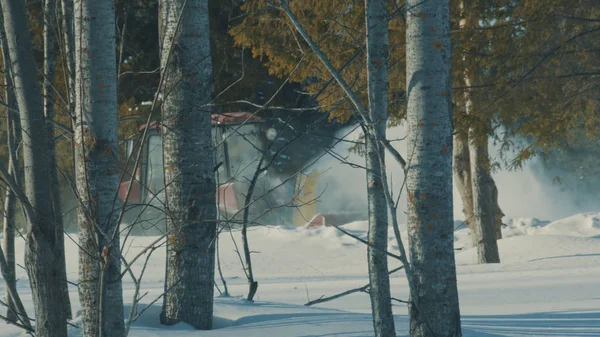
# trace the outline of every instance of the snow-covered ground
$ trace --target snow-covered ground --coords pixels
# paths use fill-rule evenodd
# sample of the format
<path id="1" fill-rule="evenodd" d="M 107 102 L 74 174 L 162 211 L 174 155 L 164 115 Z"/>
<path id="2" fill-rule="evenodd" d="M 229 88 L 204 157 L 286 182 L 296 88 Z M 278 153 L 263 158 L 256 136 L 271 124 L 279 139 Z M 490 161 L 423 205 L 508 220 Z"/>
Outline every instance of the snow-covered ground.
<path id="1" fill-rule="evenodd" d="M 252 229 L 249 233 L 255 276 L 260 284 L 255 303 L 248 303 L 241 298 L 247 291 L 245 279 L 229 233 L 222 233 L 219 244 L 222 269 L 232 297 L 216 297 L 214 331 L 198 332 L 183 324 L 170 327 L 162 327 L 158 322 L 161 300 L 149 307 L 132 326 L 129 336 L 250 336 L 373 336 L 368 295 L 359 293 L 313 307 L 302 306 L 308 301 L 367 284 L 366 251 L 364 246 L 333 228 L 300 228 L 262 227 Z M 499 242 L 502 262 L 496 265 L 475 265 L 476 251 L 470 248 L 470 234 L 468 229 L 458 229 L 455 239 L 456 255 L 463 329 L 463 336 L 600 336 L 600 213 L 586 213 L 551 222 L 528 218 L 511 219 L 503 231 L 504 239 Z M 138 312 L 163 292 L 164 251 L 156 250 L 150 259 L 140 293 L 146 293 Z M 71 238 L 67 238 L 68 278 L 77 281 L 77 249 Z M 125 243 L 126 256 L 131 259 L 156 238 L 137 237 Z M 406 306 L 398 303 L 395 308 L 398 336 L 408 336 L 408 320 Z M 402 273 L 392 275 L 392 290 L 394 298 L 407 299 L 407 284 Z M 19 288 L 28 310 L 33 311 L 25 270 L 19 269 Z M 127 317 L 135 287 L 127 277 L 123 282 Z M 24 335 L 18 328 L 0 323 L 0 337 Z M 366 224 L 361 221 L 345 225 L 347 230 L 361 236 L 366 235 Z M 71 298 L 75 311 L 79 309 L 76 287 L 71 287 Z M 135 274 L 139 274 L 144 258 L 135 263 Z M 389 249 L 396 250 L 396 244 L 390 235 Z M 78 329 L 70 328 L 70 336 L 80 336 Z M 390 269 L 399 266 L 398 261 L 390 260 Z M 18 254 L 22 254 L 23 242 L 18 243 Z M 239 242 L 239 231 L 231 235 Z"/>

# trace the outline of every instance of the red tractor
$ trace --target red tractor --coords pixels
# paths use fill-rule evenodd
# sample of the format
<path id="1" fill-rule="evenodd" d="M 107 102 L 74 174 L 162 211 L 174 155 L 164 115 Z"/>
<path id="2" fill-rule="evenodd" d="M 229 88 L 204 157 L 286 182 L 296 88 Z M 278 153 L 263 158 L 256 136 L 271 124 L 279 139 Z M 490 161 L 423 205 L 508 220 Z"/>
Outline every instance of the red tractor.
<path id="1" fill-rule="evenodd" d="M 264 120 L 250 113 L 241 113 L 212 114 L 213 136 L 215 143 L 215 169 L 218 187 L 216 192 L 218 208 L 221 218 L 237 219 L 241 218 L 250 181 L 256 171 L 265 139 L 272 141 L 278 136 L 274 128 L 260 128 L 259 126 Z M 122 182 L 119 189 L 119 199 L 124 201 L 129 191 L 124 222 L 129 225 L 134 223 L 132 233 L 137 234 L 159 234 L 164 230 L 165 216 L 162 207 L 164 200 L 164 177 L 162 140 L 159 123 L 153 122 L 149 126 L 136 173 L 129 176 L 129 181 Z M 295 191 L 295 176 L 284 180 L 270 178 L 267 170 L 256 183 L 254 193 L 256 197 L 249 208 L 251 215 L 249 221 L 272 224 L 291 223 L 295 208 L 290 206 L 290 202 L 299 191 Z M 132 171 L 139 148 L 139 138 L 146 128 L 146 124 L 139 128 L 140 135 L 133 136 L 126 141 L 126 153 L 129 158 L 128 173 Z M 305 216 L 310 220 L 314 215 L 305 206 L 304 212 L 309 211 Z"/>
<path id="2" fill-rule="evenodd" d="M 249 225 L 262 223 L 272 225 L 282 224 L 300 226 L 308 223 L 313 226 L 340 224 L 356 220 L 365 216 L 355 213 L 317 214 L 316 200 L 318 193 L 316 184 L 318 175 L 314 170 L 308 174 L 298 173 L 301 161 L 301 148 L 311 148 L 306 146 L 307 139 L 290 152 L 296 154 L 294 162 L 289 152 L 287 154 L 274 151 L 272 145 L 287 146 L 288 139 L 275 129 L 280 122 L 268 124 L 266 120 L 247 112 L 212 114 L 213 136 L 215 147 L 215 171 L 217 183 L 216 199 L 221 220 L 228 219 L 231 226 L 239 224 L 245 204 L 245 198 L 261 157 L 266 154 L 273 156 L 264 161 L 271 164 L 259 177 L 254 187 L 254 197 L 250 206 Z M 119 199 L 124 201 L 129 191 L 124 224 L 132 225 L 132 233 L 138 235 L 163 233 L 165 226 L 165 215 L 163 211 L 164 193 L 164 177 L 162 141 L 160 124 L 153 122 L 149 126 L 136 173 L 129 175 L 129 181 L 122 182 L 119 189 Z M 139 130 L 140 135 L 133 136 L 126 141 L 126 154 L 130 159 L 125 172 L 132 173 L 134 160 L 139 150 L 138 141 L 146 127 L 144 124 Z M 310 152 L 305 157 L 314 155 Z"/>

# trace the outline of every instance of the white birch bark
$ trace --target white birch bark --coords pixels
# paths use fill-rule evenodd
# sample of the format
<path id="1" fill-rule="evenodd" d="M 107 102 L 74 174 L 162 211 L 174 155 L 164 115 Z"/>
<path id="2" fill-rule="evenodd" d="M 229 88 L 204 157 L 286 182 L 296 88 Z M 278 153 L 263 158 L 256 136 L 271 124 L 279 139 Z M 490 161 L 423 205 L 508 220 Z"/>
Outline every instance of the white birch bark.
<path id="1" fill-rule="evenodd" d="M 370 286 L 370 295 L 375 336 L 379 337 L 390 336 L 395 336 L 395 327 L 392 310 L 387 258 L 388 226 L 388 210 L 385 192 L 383 185 L 387 180 L 381 175 L 385 173 L 385 149 L 378 140 L 386 138 L 388 83 L 388 22 L 386 6 L 386 0 L 365 0 L 367 43 L 367 63 L 369 96 L 368 119 L 369 125 L 365 126 L 369 129 L 366 139 L 366 171 L 369 223 L 368 239 L 370 244 L 367 249 Z"/>
<path id="2" fill-rule="evenodd" d="M 161 91 L 165 96 L 162 108 L 162 127 L 165 176 L 168 233 L 165 290 L 161 320 L 163 324 L 173 324 L 183 321 L 198 329 L 212 329 L 215 257 L 216 222 L 215 181 L 213 166 L 213 153 L 211 133 L 210 108 L 204 105 L 211 100 L 212 70 L 209 36 L 209 23 L 208 0 L 160 0 L 159 5 L 159 30 L 161 42 L 161 68 L 165 82 Z"/>
<path id="3" fill-rule="evenodd" d="M 25 195 L 32 211 L 28 219 L 25 256 L 25 263 L 29 276 L 35 310 L 36 337 L 66 337 L 66 321 L 63 310 L 57 310 L 54 306 L 62 301 L 61 275 L 54 270 L 60 261 L 56 256 L 57 244 L 53 221 L 54 217 L 51 199 L 50 177 L 48 173 L 48 160 L 46 154 L 47 134 L 45 130 L 44 110 L 42 96 L 37 77 L 31 38 L 26 14 L 25 3 L 21 1 L 0 0 L 5 29 L 17 104 L 20 113 L 23 147 L 23 164 L 25 175 Z"/>
<path id="4" fill-rule="evenodd" d="M 415 297 L 411 297 L 410 314 L 410 337 L 422 337 L 461 336 L 460 316 L 453 242 L 452 154 L 453 138 L 450 60 L 451 56 L 449 0 L 407 0 L 407 93 L 408 99 L 407 116 L 409 132 L 408 153 L 412 153 L 407 175 L 409 247 Z"/>
<path id="5" fill-rule="evenodd" d="M 74 125 L 76 177 L 77 190 L 81 202 L 78 208 L 79 246 L 79 294 L 82 313 L 83 335 L 87 337 L 124 337 L 125 333 L 121 278 L 119 234 L 113 235 L 117 229 L 116 219 L 118 212 L 114 202 L 118 187 L 117 144 L 117 113 L 116 40 L 114 2 L 110 0 L 78 0 L 74 2 L 75 78 L 75 121 Z"/>

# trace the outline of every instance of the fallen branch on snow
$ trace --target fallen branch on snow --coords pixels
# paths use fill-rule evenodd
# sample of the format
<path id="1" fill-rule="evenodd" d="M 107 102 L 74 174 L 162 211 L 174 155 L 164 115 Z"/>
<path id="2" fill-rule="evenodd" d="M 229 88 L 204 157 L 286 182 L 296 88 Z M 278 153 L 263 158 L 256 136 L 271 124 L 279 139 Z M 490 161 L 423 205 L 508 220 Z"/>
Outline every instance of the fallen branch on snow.
<path id="1" fill-rule="evenodd" d="M 304 306 L 312 306 L 312 305 L 326 302 L 340 298 L 354 293 L 361 292 L 368 292 L 368 288 L 370 287 L 370 282 L 364 286 L 348 290 L 337 294 L 332 296 L 326 297 L 322 296 L 315 300 L 307 302 Z M 392 274 L 403 269 L 403 266 L 401 266 L 388 272 L 388 276 Z M 407 303 L 407 302 L 393 298 L 392 299 L 400 302 Z"/>

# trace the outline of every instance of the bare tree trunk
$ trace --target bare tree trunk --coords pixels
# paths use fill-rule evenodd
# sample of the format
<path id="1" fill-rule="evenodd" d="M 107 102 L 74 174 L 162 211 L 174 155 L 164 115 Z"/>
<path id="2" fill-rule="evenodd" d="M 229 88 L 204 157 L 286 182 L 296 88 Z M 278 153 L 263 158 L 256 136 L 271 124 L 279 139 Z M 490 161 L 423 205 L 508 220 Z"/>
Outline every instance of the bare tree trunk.
<path id="1" fill-rule="evenodd" d="M 35 62 L 24 1 L 0 0 L 6 33 L 14 83 L 15 93 L 19 109 L 22 128 L 23 150 L 23 162 L 25 174 L 25 193 L 28 203 L 33 211 L 28 221 L 25 261 L 29 276 L 36 316 L 36 337 L 55 337 L 66 336 L 66 319 L 63 310 L 56 310 L 55 305 L 62 302 L 62 279 L 60 274 L 55 272 L 55 266 L 61 261 L 56 257 L 57 245 L 53 222 L 54 214 L 51 199 L 50 177 L 47 170 L 49 165 L 46 154 L 47 135 L 45 128 L 43 101 L 37 78 Z"/>
<path id="2" fill-rule="evenodd" d="M 471 169 L 470 140 L 471 135 L 467 126 L 464 130 L 455 130 L 453 156 L 453 171 L 458 190 L 462 200 L 463 208 L 463 213 L 465 217 L 465 222 L 470 229 L 472 241 L 472 247 L 476 246 L 478 241 L 477 232 L 474 226 L 476 222 L 474 218 L 472 175 Z M 465 29 L 468 22 L 470 23 L 469 13 L 466 13 L 464 9 L 464 1 L 462 0 L 459 5 L 461 12 L 460 14 L 459 29 Z M 463 94 L 464 115 L 472 114 L 472 104 L 470 92 L 467 89 Z M 463 78 L 467 87 L 471 85 L 468 68 L 463 69 Z M 467 56 L 463 54 L 462 59 L 463 63 L 466 64 Z"/>
<path id="3" fill-rule="evenodd" d="M 453 137 L 450 58 L 451 59 L 449 0 L 407 0 L 407 6 L 412 14 L 407 17 L 407 87 L 408 101 L 407 116 L 409 132 L 408 150 L 412 155 L 407 177 L 408 207 L 408 229 L 411 263 L 416 297 L 411 296 L 410 313 L 410 337 L 422 337 L 461 336 L 460 316 L 453 242 L 453 210 L 452 169 Z"/>
<path id="4" fill-rule="evenodd" d="M 54 218 L 57 247 L 57 256 L 60 261 L 58 266 L 60 274 L 63 278 L 63 308 L 66 318 L 71 319 L 72 317 L 67 278 L 64 245 L 64 228 L 61 204 L 60 190 L 56 157 L 54 124 L 51 122 L 55 118 L 54 105 L 55 94 L 53 84 L 55 77 L 55 67 L 56 63 L 55 48 L 55 36 L 54 31 L 56 19 L 56 4 L 55 0 L 44 0 L 44 29 L 43 33 L 44 45 L 44 66 L 43 70 L 44 76 L 43 92 L 44 96 L 44 113 L 46 121 L 46 130 L 48 139 L 47 144 L 47 154 L 49 158 L 49 163 L 50 181 L 52 192 L 52 200 L 54 211 Z"/>
<path id="5" fill-rule="evenodd" d="M 35 332 L 17 292 L 16 271 L 15 236 L 17 228 L 16 217 L 18 197 L 9 186 L 5 193 L 3 228 L 3 239 L 0 251 L 0 270 L 5 283 L 5 301 L 8 306 L 6 316 L 8 321 L 20 324 L 30 332 Z M 0 15 L 0 47 L 2 51 L 2 57 L 4 68 L 5 90 L 5 98 L 7 121 L 7 148 L 9 153 L 8 174 L 14 178 L 16 188 L 22 188 L 20 180 L 20 170 L 18 148 L 21 141 L 21 126 L 17 109 L 17 104 L 10 63 L 10 59 L 3 21 L 4 16 Z M 0 4 L 0 14 L 3 8 Z"/>
<path id="6" fill-rule="evenodd" d="M 468 156 L 470 181 L 460 181 L 466 185 L 462 189 L 461 197 L 464 193 L 467 200 L 467 206 L 471 208 L 471 214 L 467 221 L 470 226 L 473 240 L 473 246 L 477 247 L 479 263 L 500 263 L 495 231 L 495 220 L 492 190 L 490 182 L 493 183 L 490 170 L 487 135 L 485 126 L 472 123 L 468 131 L 468 149 L 463 142 L 461 152 Z M 461 17 L 459 25 L 462 30 L 468 28 L 472 20 L 470 13 L 465 12 L 464 1 L 460 1 Z M 473 115 L 473 106 L 470 90 L 466 90 L 463 95 L 466 116 Z M 466 54 L 461 57 L 465 66 L 463 73 L 465 84 L 469 88 L 472 83 L 472 72 L 466 64 Z M 468 189 L 470 189 L 471 199 L 468 201 Z M 466 166 L 461 167 L 466 171 Z M 466 173 L 462 177 L 467 177 Z"/>
<path id="7" fill-rule="evenodd" d="M 15 267 L 16 267 L 15 258 L 16 201 L 16 196 L 8 187 L 5 196 L 4 208 L 3 237 L 2 247 L 6 258 L 7 266 L 5 282 L 6 282 L 6 302 L 8 306 L 6 317 L 12 321 L 16 321 L 17 317 L 15 313 L 15 304 L 9 290 L 12 287 L 16 288 Z M 9 163 L 8 172 L 16 178 L 19 176 L 18 167 L 17 145 L 20 140 L 20 123 L 18 123 L 18 114 L 14 111 L 5 108 L 7 116 L 7 146 L 9 153 Z M 0 15 L 0 47 L 2 50 L 2 55 L 4 68 L 5 100 L 5 104 L 10 108 L 16 108 L 16 100 L 14 93 L 8 48 L 3 26 L 3 19 Z"/>
<path id="8" fill-rule="evenodd" d="M 472 241 L 472 245 L 475 247 L 478 240 L 476 236 L 476 231 L 474 227 L 473 192 L 471 174 L 471 165 L 469 145 L 469 141 L 464 133 L 459 132 L 454 136 L 453 165 L 454 181 L 461 197 L 465 222 L 471 231 Z M 502 239 L 502 219 L 504 214 L 499 205 L 498 198 L 498 190 L 489 169 L 483 173 L 488 175 L 482 179 L 489 186 L 491 202 L 494 212 L 494 220 L 495 236 L 497 240 Z M 484 156 L 489 159 L 489 152 L 485 146 L 481 150 L 485 152 Z"/>
<path id="9" fill-rule="evenodd" d="M 217 217 L 215 195 L 216 187 L 213 166 L 213 152 L 211 130 L 211 109 L 205 106 L 211 99 L 212 80 L 212 68 L 209 38 L 208 0 L 159 0 L 159 29 L 161 42 L 161 69 L 165 80 L 162 92 L 166 95 L 162 107 L 162 124 L 167 214 L 167 232 L 172 233 L 167 240 L 167 253 L 165 291 L 161 320 L 162 324 L 173 324 L 183 321 L 198 329 L 212 329 L 214 283 L 216 223 Z"/>
<path id="10" fill-rule="evenodd" d="M 454 181 L 461 197 L 463 208 L 462 210 L 465 218 L 464 223 L 466 223 L 471 231 L 472 244 L 474 247 L 477 240 L 473 225 L 473 195 L 471 183 L 472 182 L 471 175 L 470 154 L 468 140 L 468 133 L 458 132 L 453 136 L 453 169 Z"/>
<path id="11" fill-rule="evenodd" d="M 368 120 L 366 142 L 366 170 L 369 222 L 368 240 L 370 244 L 367 249 L 370 287 L 370 295 L 375 336 L 379 337 L 390 336 L 395 336 L 395 327 L 392 309 L 387 259 L 388 227 L 388 207 L 383 185 L 386 180 L 380 175 L 385 174 L 385 148 L 380 144 L 379 139 L 385 139 L 386 135 L 388 101 L 387 103 L 388 87 L 388 20 L 385 0 L 365 0 L 367 43 L 367 62 L 369 95 Z"/>
<path id="12" fill-rule="evenodd" d="M 75 55 L 76 121 L 74 129 L 75 143 L 76 180 L 78 195 L 80 199 L 78 210 L 79 244 L 79 294 L 82 310 L 83 336 L 88 337 L 124 337 L 125 333 L 122 290 L 119 235 L 117 225 L 117 211 L 113 206 L 118 187 L 117 139 L 117 114 L 116 39 L 114 3 L 110 0 L 82 0 L 77 2 L 74 9 L 75 17 Z"/>
<path id="13" fill-rule="evenodd" d="M 489 176 L 488 182 L 490 186 L 492 198 L 492 202 L 494 209 L 494 216 L 495 226 L 496 240 L 499 240 L 503 238 L 502 234 L 502 230 L 503 224 L 502 219 L 505 215 L 499 205 L 498 196 L 498 190 L 494 180 L 489 171 L 490 177 Z M 489 152 L 488 154 L 487 153 L 489 159 Z"/>
<path id="14" fill-rule="evenodd" d="M 478 263 L 482 264 L 487 263 L 499 263 L 500 259 L 496 240 L 494 210 L 492 196 L 491 183 L 490 185 L 491 175 L 489 172 L 489 158 L 487 150 L 487 135 L 484 141 L 479 141 L 475 135 L 472 135 L 472 139 L 469 145 L 470 151 L 471 171 L 473 198 L 473 226 L 477 240 L 475 244 L 477 248 L 478 256 Z"/>
<path id="15" fill-rule="evenodd" d="M 15 241 L 16 219 L 16 195 L 7 187 L 4 204 L 3 238 L 2 247 L 6 258 L 7 266 L 7 278 L 5 278 L 6 288 L 6 293 L 5 297 L 8 307 L 6 316 L 9 321 L 17 322 L 17 318 L 15 311 L 15 303 L 8 289 L 12 286 L 16 288 L 15 267 L 16 267 L 15 254 Z M 13 155 L 15 147 L 13 133 L 9 128 L 8 139 L 8 148 L 11 155 L 9 159 L 9 174 L 15 177 L 20 173 L 14 172 L 13 167 L 18 167 L 18 165 L 13 159 Z M 14 125 L 9 117 L 8 121 L 9 125 Z M 12 115 L 9 111 L 8 116 Z"/>

